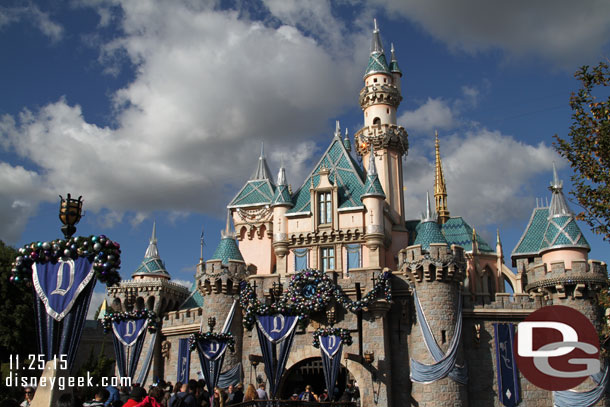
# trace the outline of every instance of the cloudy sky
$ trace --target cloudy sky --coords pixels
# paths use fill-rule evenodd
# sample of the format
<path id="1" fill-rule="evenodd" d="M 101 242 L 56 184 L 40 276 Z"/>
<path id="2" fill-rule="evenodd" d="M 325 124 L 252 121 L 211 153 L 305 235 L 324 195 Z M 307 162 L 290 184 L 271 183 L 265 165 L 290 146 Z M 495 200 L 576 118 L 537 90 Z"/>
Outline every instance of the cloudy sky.
<path id="1" fill-rule="evenodd" d="M 373 18 L 377 18 L 386 50 L 392 41 L 403 73 L 403 97 L 398 122 L 409 132 L 410 150 L 404 164 L 408 218 L 418 218 L 433 181 L 433 133 L 439 131 L 452 215 L 460 215 L 491 241 L 499 227 L 508 257 L 528 221 L 537 197 L 550 198 L 547 188 L 554 160 L 567 184 L 571 169 L 552 149 L 553 135 L 567 136 L 570 124 L 569 94 L 578 86 L 572 75 L 579 66 L 607 58 L 610 48 L 610 4 L 605 1 L 584 2 L 541 0 L 536 2 L 411 0 L 298 0 L 213 1 L 179 0 L 137 0 L 7 1 L 0 8 L 0 225 L 0 239 L 17 246 L 36 240 L 53 239 L 60 234 L 57 216 L 58 194 L 83 195 L 86 213 L 78 228 L 80 234 L 105 234 L 123 245 L 123 277 L 133 273 L 145 251 L 154 219 L 157 223 L 160 252 L 171 274 L 187 284 L 198 260 L 201 229 L 205 229 L 204 257 L 211 254 L 218 240 L 225 206 L 254 170 L 261 141 L 274 173 L 282 160 L 295 190 L 330 141 L 336 120 L 353 135 L 364 121 L 357 101 L 369 50 Z M 608 244 L 587 233 L 594 257 L 608 262 Z"/>

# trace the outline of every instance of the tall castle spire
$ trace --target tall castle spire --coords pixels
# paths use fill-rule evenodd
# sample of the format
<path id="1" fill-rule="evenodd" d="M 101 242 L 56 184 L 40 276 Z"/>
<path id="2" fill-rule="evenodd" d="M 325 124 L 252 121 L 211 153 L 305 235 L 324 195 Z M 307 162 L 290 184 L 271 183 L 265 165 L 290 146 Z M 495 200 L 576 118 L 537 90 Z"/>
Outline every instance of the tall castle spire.
<path id="1" fill-rule="evenodd" d="M 272 180 L 271 172 L 267 164 L 266 159 L 264 153 L 264 143 L 261 143 L 261 150 L 256 171 L 251 178 L 251 180 L 262 180 L 267 179 Z"/>
<path id="2" fill-rule="evenodd" d="M 144 257 L 147 258 L 158 258 L 160 257 L 158 251 L 156 233 L 156 221 L 154 221 L 153 224 L 152 232 L 150 240 Z"/>
<path id="3" fill-rule="evenodd" d="M 171 278 L 159 254 L 157 245 L 156 228 L 156 222 L 153 222 L 152 234 L 143 260 L 132 276 L 132 278 L 158 278 L 169 279 Z"/>
<path id="4" fill-rule="evenodd" d="M 443 224 L 451 217 L 447 205 L 447 192 L 440 154 L 438 132 L 435 130 L 435 178 L 434 189 L 435 205 L 438 216 L 439 223 Z"/>

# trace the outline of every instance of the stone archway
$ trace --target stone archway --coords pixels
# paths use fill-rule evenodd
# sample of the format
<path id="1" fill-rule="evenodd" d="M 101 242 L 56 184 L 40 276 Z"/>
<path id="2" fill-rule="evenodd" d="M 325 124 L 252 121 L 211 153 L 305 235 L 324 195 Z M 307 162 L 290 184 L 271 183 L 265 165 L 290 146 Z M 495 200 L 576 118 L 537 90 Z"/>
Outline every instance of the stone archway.
<path id="1" fill-rule="evenodd" d="M 310 357 L 294 364 L 288 369 L 284 373 L 281 379 L 277 395 L 281 400 L 288 400 L 293 393 L 299 394 L 304 390 L 306 385 L 311 385 L 314 393 L 319 395 L 326 387 L 324 376 L 322 360 L 321 357 Z M 339 397 L 343 392 L 350 374 L 344 365 L 341 365 L 337 381 L 337 389 L 335 392 Z"/>

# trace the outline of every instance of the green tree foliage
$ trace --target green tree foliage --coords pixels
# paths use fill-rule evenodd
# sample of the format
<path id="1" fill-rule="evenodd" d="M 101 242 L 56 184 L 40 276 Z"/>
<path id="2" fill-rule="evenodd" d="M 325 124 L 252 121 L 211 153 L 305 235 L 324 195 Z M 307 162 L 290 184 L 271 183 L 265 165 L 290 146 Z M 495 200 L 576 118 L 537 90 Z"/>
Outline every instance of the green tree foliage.
<path id="1" fill-rule="evenodd" d="M 594 233 L 602 235 L 605 240 L 610 240 L 610 98 L 610 70 L 607 62 L 602 62 L 594 67 L 584 66 L 575 73 L 575 78 L 580 81 L 580 89 L 571 95 L 570 102 L 573 121 L 568 138 L 563 139 L 556 135 L 554 145 L 559 154 L 568 160 L 574 171 L 572 178 L 574 189 L 573 194 L 583 210 L 578 214 L 578 218 L 587 222 Z"/>
<path id="2" fill-rule="evenodd" d="M 34 302 L 32 286 L 14 284 L 9 281 L 11 274 L 11 264 L 17 255 L 17 251 L 0 240 L 0 357 L 0 361 L 5 362 L 9 360 L 9 355 L 19 354 L 22 361 L 26 355 L 37 353 L 36 332 L 33 306 Z"/>
<path id="3" fill-rule="evenodd" d="M 17 256 L 17 251 L 0 240 L 0 367 L 0 400 L 7 397 L 19 398 L 23 396 L 21 388 L 14 386 L 5 388 L 5 378 L 10 374 L 21 373 L 15 365 L 10 370 L 9 357 L 19 355 L 22 364 L 28 354 L 33 354 L 37 353 L 36 333 L 34 317 L 33 300 L 33 292 L 31 286 L 17 285 L 9 281 L 11 274 L 11 264 Z"/>

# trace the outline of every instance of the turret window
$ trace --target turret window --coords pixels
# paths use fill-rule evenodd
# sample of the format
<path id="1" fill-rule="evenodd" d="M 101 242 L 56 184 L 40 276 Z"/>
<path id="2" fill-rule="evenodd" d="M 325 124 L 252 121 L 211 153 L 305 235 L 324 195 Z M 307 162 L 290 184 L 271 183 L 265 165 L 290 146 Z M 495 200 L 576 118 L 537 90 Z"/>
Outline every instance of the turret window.
<path id="1" fill-rule="evenodd" d="M 318 210 L 319 224 L 321 225 L 328 224 L 332 223 L 332 200 L 330 192 L 323 192 L 318 195 Z"/>
<path id="2" fill-rule="evenodd" d="M 335 258 L 334 247 L 321 247 L 321 257 L 320 262 L 322 271 L 327 271 L 335 269 Z"/>

